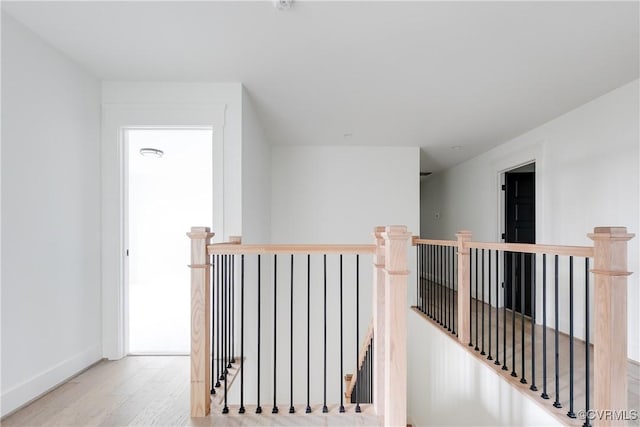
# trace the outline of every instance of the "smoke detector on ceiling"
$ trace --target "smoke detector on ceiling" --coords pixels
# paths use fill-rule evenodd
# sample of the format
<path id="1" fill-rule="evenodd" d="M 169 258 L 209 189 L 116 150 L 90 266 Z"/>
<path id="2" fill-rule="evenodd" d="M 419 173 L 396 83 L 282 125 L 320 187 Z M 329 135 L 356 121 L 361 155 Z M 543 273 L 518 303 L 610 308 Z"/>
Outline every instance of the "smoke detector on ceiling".
<path id="1" fill-rule="evenodd" d="M 293 1 L 294 0 L 275 0 L 274 3 L 274 7 L 278 9 L 279 10 L 286 10 L 290 8 Z"/>

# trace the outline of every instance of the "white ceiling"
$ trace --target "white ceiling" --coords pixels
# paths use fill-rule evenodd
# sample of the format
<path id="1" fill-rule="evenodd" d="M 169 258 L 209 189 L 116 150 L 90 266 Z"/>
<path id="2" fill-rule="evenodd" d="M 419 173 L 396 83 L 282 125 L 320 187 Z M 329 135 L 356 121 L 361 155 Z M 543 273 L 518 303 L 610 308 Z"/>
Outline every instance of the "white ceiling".
<path id="1" fill-rule="evenodd" d="M 639 2 L 295 2 L 289 11 L 277 11 L 271 2 L 2 2 L 3 9 L 103 80 L 243 82 L 255 103 L 266 131 L 274 144 L 353 144 L 422 146 L 422 171 L 436 171 L 470 158 L 634 79 L 639 77 Z"/>

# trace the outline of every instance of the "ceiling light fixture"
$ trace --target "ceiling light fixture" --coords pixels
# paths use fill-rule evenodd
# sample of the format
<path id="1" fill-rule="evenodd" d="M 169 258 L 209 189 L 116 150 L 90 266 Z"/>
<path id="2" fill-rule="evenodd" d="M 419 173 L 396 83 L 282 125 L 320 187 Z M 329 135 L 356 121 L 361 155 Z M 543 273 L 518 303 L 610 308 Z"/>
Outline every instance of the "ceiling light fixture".
<path id="1" fill-rule="evenodd" d="M 290 9 L 291 5 L 293 0 L 275 0 L 274 3 L 274 7 L 278 9 L 279 10 L 286 10 Z"/>
<path id="2" fill-rule="evenodd" d="M 141 148 L 139 151 L 142 156 L 159 158 L 163 156 L 164 154 L 163 150 L 152 148 Z"/>
<path id="3" fill-rule="evenodd" d="M 459 145 L 454 145 L 456 146 L 452 146 L 451 149 L 457 151 L 461 151 L 463 147 Z"/>

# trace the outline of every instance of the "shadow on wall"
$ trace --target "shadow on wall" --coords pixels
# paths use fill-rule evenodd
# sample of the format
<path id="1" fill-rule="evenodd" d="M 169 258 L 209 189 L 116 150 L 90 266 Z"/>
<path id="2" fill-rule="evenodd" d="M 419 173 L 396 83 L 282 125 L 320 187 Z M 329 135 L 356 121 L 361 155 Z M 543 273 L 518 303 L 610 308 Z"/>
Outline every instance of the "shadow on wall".
<path id="1" fill-rule="evenodd" d="M 411 310 L 408 315 L 408 364 L 409 372 L 408 395 L 408 422 L 414 426 L 554 426 L 558 424 L 554 418 L 518 392 L 481 362 L 477 360 L 463 348 L 439 329 Z"/>

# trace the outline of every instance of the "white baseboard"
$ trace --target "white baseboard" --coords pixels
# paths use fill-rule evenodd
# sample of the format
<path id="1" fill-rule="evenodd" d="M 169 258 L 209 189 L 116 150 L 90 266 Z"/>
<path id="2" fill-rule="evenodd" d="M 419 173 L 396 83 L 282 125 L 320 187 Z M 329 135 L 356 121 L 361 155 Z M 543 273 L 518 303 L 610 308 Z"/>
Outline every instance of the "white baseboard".
<path id="1" fill-rule="evenodd" d="M 31 378 L 2 392 L 0 400 L 1 404 L 0 413 L 2 417 L 29 403 L 77 374 L 96 362 L 102 359 L 102 351 L 100 343 L 93 346 L 35 375 Z"/>

